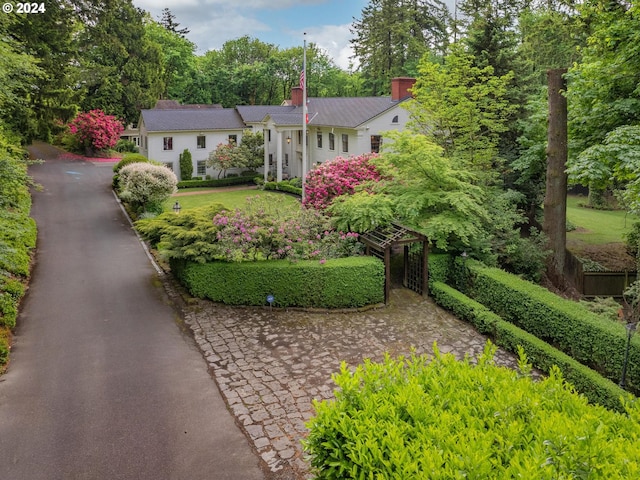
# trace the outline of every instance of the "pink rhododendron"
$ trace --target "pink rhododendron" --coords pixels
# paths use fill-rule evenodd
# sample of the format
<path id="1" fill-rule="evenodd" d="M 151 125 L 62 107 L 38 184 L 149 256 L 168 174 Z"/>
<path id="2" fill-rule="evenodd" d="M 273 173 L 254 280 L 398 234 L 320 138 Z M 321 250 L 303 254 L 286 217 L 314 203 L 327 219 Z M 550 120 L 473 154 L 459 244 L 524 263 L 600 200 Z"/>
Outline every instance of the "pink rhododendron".
<path id="1" fill-rule="evenodd" d="M 124 129 L 123 125 L 115 116 L 107 115 L 101 110 L 95 110 L 79 114 L 69 123 L 69 131 L 79 139 L 81 144 L 87 149 L 98 151 L 114 147 Z"/>
<path id="2" fill-rule="evenodd" d="M 368 181 L 378 181 L 382 177 L 375 166 L 370 162 L 370 158 L 376 158 L 376 154 L 371 153 L 347 158 L 338 157 L 319 166 L 308 173 L 305 182 L 305 191 L 306 195 L 304 205 L 319 210 L 323 210 L 331 204 L 334 198 L 344 194 L 352 194 L 357 186 Z"/>

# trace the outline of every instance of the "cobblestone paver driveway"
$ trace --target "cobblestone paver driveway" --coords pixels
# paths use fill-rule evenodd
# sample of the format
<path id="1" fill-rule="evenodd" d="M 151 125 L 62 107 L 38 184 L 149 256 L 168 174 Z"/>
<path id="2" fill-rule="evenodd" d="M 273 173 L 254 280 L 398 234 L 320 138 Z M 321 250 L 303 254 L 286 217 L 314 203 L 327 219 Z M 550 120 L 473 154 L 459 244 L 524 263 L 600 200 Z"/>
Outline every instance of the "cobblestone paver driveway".
<path id="1" fill-rule="evenodd" d="M 407 289 L 392 290 L 391 306 L 359 313 L 318 313 L 262 308 L 232 308 L 200 300 L 186 308 L 185 317 L 231 410 L 245 430 L 255 448 L 276 478 L 301 479 L 309 477 L 309 468 L 302 451 L 301 440 L 306 434 L 305 422 L 313 415 L 312 399 L 331 399 L 335 386 L 331 379 L 332 373 L 337 372 L 343 360 L 354 367 L 366 358 L 381 360 L 385 351 L 394 356 L 410 354 L 413 348 L 417 354 L 431 353 L 434 341 L 443 353 L 450 352 L 460 358 L 467 354 L 474 358 L 482 352 L 486 339 L 466 323 L 457 319 L 435 305 L 431 299 L 420 297 Z M 495 363 L 513 367 L 517 363 L 511 354 L 498 350 Z"/>

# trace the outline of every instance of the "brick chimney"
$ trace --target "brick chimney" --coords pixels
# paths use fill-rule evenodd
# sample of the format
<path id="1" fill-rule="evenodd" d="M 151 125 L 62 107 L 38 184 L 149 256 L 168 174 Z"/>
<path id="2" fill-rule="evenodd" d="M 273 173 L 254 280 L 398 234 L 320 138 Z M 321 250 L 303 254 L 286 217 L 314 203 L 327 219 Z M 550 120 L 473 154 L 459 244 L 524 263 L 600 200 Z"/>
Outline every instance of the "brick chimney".
<path id="1" fill-rule="evenodd" d="M 291 95 L 291 105 L 294 106 L 298 107 L 303 105 L 303 89 L 299 86 L 297 86 L 292 88 Z"/>
<path id="2" fill-rule="evenodd" d="M 398 77 L 392 79 L 391 91 L 392 101 L 399 101 L 405 99 L 413 95 L 408 91 L 412 88 L 416 81 L 416 78 L 406 77 Z"/>

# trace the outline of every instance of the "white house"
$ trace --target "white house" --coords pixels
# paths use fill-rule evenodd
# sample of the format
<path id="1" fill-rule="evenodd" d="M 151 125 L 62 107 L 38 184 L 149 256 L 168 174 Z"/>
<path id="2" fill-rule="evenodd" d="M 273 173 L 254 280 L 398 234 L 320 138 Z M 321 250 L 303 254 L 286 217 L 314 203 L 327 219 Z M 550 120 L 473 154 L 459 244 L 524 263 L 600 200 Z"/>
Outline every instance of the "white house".
<path id="1" fill-rule="evenodd" d="M 303 92 L 301 88 L 295 86 L 290 100 L 279 106 L 239 106 L 233 109 L 199 105 L 180 105 L 175 102 L 159 103 L 154 109 L 142 110 L 139 124 L 140 136 L 140 152 L 148 158 L 164 163 L 179 174 L 179 155 L 187 148 L 191 153 L 194 166 L 194 176 L 217 176 L 218 172 L 206 166 L 208 156 L 220 143 L 241 142 L 243 130 L 263 131 L 265 140 L 265 158 L 264 175 L 272 174 L 278 180 L 288 177 L 298 177 L 302 175 Z M 408 120 L 409 114 L 400 104 L 410 98 L 409 90 L 416 80 L 409 78 L 397 78 L 392 80 L 392 95 L 383 97 L 309 98 L 307 102 L 308 122 L 306 126 L 307 134 L 307 160 L 309 168 L 338 156 L 348 156 L 379 151 L 382 132 L 403 129 Z"/>

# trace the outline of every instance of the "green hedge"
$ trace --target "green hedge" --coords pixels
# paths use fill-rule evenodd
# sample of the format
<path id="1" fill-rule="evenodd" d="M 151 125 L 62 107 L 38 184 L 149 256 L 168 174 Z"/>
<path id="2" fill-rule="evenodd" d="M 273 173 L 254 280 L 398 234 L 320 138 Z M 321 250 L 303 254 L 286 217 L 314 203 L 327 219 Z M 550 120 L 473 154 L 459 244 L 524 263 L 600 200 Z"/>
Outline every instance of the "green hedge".
<path id="1" fill-rule="evenodd" d="M 497 344 L 514 353 L 518 351 L 518 345 L 522 348 L 531 364 L 544 372 L 548 373 L 554 365 L 558 367 L 566 380 L 574 386 L 577 391 L 585 395 L 592 402 L 619 411 L 625 411 L 620 400 L 625 394 L 624 390 L 614 383 L 533 335 L 504 320 L 481 304 L 442 282 L 434 282 L 431 286 L 431 292 L 433 297 L 438 304 L 451 311 L 458 317 L 471 323 L 482 333 L 492 336 Z"/>
<path id="2" fill-rule="evenodd" d="M 237 185 L 254 184 L 254 180 L 255 176 L 246 176 L 230 177 L 218 179 L 200 180 L 186 180 L 178 182 L 177 187 L 180 188 L 213 188 Z"/>
<path id="3" fill-rule="evenodd" d="M 469 277 L 467 284 L 467 294 L 506 320 L 552 345 L 581 363 L 595 370 L 607 378 L 617 382 L 621 376 L 627 339 L 627 331 L 624 325 L 609 320 L 591 312 L 578 303 L 564 299 L 539 286 L 496 268 L 491 268 L 474 261 L 469 261 L 466 266 Z M 640 335 L 632 337 L 627 374 L 627 388 L 636 394 L 640 393 Z"/>
<path id="4" fill-rule="evenodd" d="M 294 186 L 287 182 L 267 182 L 263 184 L 265 190 L 272 190 L 285 192 L 294 194 L 302 197 L 302 188 Z"/>
<path id="5" fill-rule="evenodd" d="M 282 307 L 333 308 L 353 308 L 384 302 L 384 266 L 379 260 L 372 257 L 351 257 L 347 258 L 327 260 L 323 265 L 316 261 L 301 261 L 294 263 L 287 260 L 276 260 L 256 262 L 214 262 L 202 264 L 175 260 L 171 262 L 172 272 L 193 296 L 231 305 L 267 305 L 266 298 L 271 294 L 275 297 L 274 306 Z"/>

